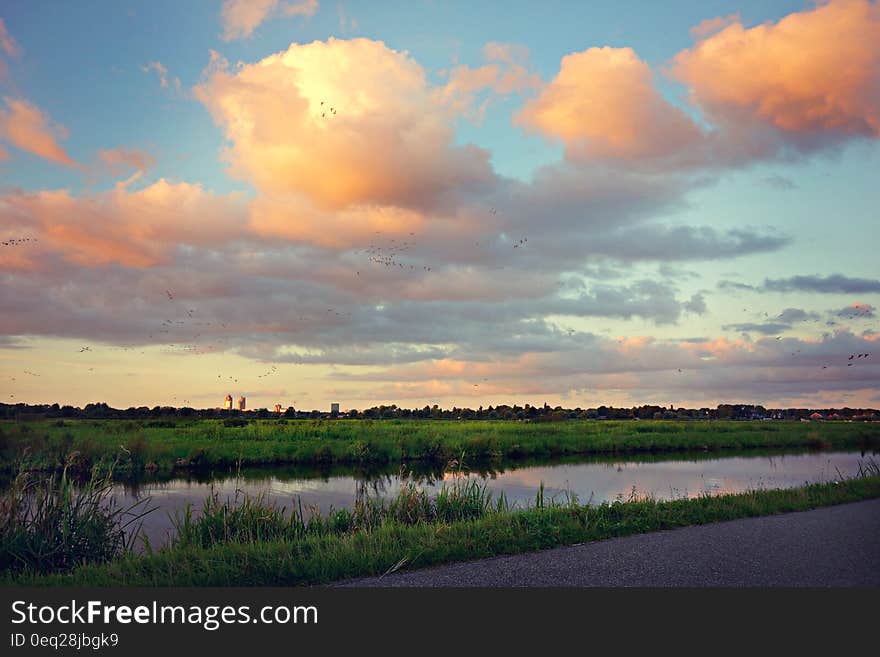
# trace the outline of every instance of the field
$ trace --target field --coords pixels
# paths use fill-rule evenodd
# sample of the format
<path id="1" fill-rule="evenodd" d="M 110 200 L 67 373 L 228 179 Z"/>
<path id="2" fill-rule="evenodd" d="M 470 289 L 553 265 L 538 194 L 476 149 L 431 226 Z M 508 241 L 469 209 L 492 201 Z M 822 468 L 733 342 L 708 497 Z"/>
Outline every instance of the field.
<path id="1" fill-rule="evenodd" d="M 142 421 L 114 420 L 50 420 L 29 422 L 0 421 L 0 462 L 8 477 L 19 469 L 57 471 L 67 464 L 72 471 L 88 472 L 95 464 L 116 462 L 116 476 L 135 476 L 147 472 L 166 476 L 178 471 L 223 467 L 292 464 L 308 465 L 335 464 L 383 465 L 414 462 L 443 464 L 464 457 L 470 464 L 502 459 L 554 459 L 572 455 L 791 448 L 819 449 L 868 448 L 880 447 L 880 423 L 752 421 L 580 421 L 533 423 L 503 421 L 373 420 L 164 420 Z"/>

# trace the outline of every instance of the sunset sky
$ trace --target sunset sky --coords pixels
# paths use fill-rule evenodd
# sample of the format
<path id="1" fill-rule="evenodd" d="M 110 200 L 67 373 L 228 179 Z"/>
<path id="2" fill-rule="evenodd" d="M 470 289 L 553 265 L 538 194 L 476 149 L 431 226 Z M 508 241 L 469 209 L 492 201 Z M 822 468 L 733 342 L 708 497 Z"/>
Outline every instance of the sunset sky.
<path id="1" fill-rule="evenodd" d="M 880 406 L 880 4 L 866 0 L 602 2 L 338 2 L 327 0 L 83 1 L 5 0 L 0 6 L 0 243 L 0 380 L 1 402 L 216 407 L 227 393 L 248 397 L 248 407 L 353 408 L 394 403 L 406 407 L 531 403 L 582 407 L 652 403 L 701 406 L 734 401 L 779 406 Z"/>

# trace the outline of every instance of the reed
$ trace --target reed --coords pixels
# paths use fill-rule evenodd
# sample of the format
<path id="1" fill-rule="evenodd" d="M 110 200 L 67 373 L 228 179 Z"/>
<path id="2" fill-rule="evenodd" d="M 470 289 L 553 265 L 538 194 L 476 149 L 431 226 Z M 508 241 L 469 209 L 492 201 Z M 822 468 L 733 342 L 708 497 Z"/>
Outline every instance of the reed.
<path id="1" fill-rule="evenodd" d="M 139 532 L 137 524 L 150 509 L 147 498 L 125 507 L 117 505 L 110 495 L 113 475 L 112 468 L 95 468 L 84 485 L 75 482 L 69 470 L 79 456 L 72 452 L 61 472 L 42 477 L 22 470 L 0 497 L 0 571 L 65 572 L 83 564 L 107 562 L 129 552 Z"/>

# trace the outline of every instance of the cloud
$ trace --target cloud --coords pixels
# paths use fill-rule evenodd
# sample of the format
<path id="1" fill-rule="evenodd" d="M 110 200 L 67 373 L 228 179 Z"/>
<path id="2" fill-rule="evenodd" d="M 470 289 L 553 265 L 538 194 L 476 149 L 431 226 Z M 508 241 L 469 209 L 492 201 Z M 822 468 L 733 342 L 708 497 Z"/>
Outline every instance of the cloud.
<path id="1" fill-rule="evenodd" d="M 696 39 L 701 40 L 717 32 L 731 24 L 740 22 L 740 17 L 738 13 L 734 13 L 723 17 L 715 17 L 703 20 L 695 26 L 690 29 L 690 34 Z"/>
<path id="2" fill-rule="evenodd" d="M 400 364 L 378 371 L 355 375 L 339 373 L 338 380 L 368 383 L 378 398 L 435 400 L 469 397 L 483 403 L 494 398 L 508 403 L 535 395 L 568 395 L 580 399 L 589 394 L 585 405 L 614 402 L 624 405 L 674 398 L 713 404 L 719 399 L 771 405 L 774 399 L 807 395 L 822 395 L 839 399 L 844 392 L 860 393 L 872 389 L 871 381 L 877 376 L 880 362 L 862 361 L 858 367 L 846 367 L 849 353 L 872 350 L 873 341 L 844 332 L 813 340 L 763 338 L 757 341 L 720 339 L 689 342 L 672 342 L 643 337 L 614 341 L 595 338 L 582 346 L 576 359 L 569 353 L 522 354 L 506 358 L 473 359 L 450 357 L 411 364 Z"/>
<path id="3" fill-rule="evenodd" d="M 743 323 L 724 325 L 722 330 L 732 330 L 745 333 L 752 332 L 757 332 L 766 335 L 773 335 L 781 333 L 791 328 L 790 323 L 776 322 L 769 322 L 765 323 Z"/>
<path id="4" fill-rule="evenodd" d="M 832 274 L 827 276 L 815 275 L 800 275 L 782 279 L 766 279 L 762 285 L 753 285 L 727 280 L 721 280 L 718 284 L 718 289 L 732 289 L 745 291 L 768 292 L 788 292 L 793 291 L 827 293 L 871 293 L 880 292 L 880 280 L 848 277 L 840 274 Z"/>
<path id="5" fill-rule="evenodd" d="M 829 312 L 834 316 L 849 319 L 871 319 L 876 318 L 875 307 L 870 304 L 860 303 L 855 303 L 838 310 L 833 310 Z"/>
<path id="6" fill-rule="evenodd" d="M 58 139 L 66 139 L 69 133 L 63 126 L 53 123 L 37 106 L 22 98 L 7 97 L 3 99 L 7 110 L 0 110 L 0 137 L 20 149 L 56 163 L 75 168 L 79 166 L 58 143 Z"/>
<path id="7" fill-rule="evenodd" d="M 159 79 L 161 88 L 168 88 L 168 70 L 160 61 L 155 61 L 149 63 L 141 68 L 143 72 L 148 73 L 152 71 L 155 71 Z"/>
<path id="8" fill-rule="evenodd" d="M 281 8 L 282 13 L 287 16 L 313 16 L 317 11 L 319 7 L 318 0 L 300 0 L 302 1 L 284 3 Z"/>
<path id="9" fill-rule="evenodd" d="M 759 289 L 755 287 L 755 286 L 734 281 L 726 280 L 722 280 L 718 282 L 717 287 L 720 289 L 728 289 L 742 291 L 753 291 Z"/>
<path id="10" fill-rule="evenodd" d="M 356 207 L 392 206 L 419 211 L 440 205 L 449 197 L 494 181 L 487 152 L 473 146 L 456 146 L 450 119 L 435 100 L 422 68 L 406 54 L 387 48 L 383 43 L 364 39 L 344 41 L 331 38 L 327 41 L 291 45 L 288 50 L 232 71 L 216 54 L 204 80 L 196 89 L 196 94 L 223 128 L 230 145 L 225 155 L 233 174 L 248 180 L 277 207 L 282 201 L 291 205 L 281 218 L 260 221 L 263 226 L 284 221 L 310 224 L 318 210 L 339 210 Z M 303 200 L 316 207 L 300 209 Z M 311 231 L 317 233 L 323 226 L 312 224 Z"/>
<path id="11" fill-rule="evenodd" d="M 808 312 L 798 308 L 787 308 L 768 321 L 762 322 L 752 322 L 729 324 L 722 327 L 723 330 L 732 330 L 744 333 L 749 333 L 754 332 L 766 335 L 776 335 L 792 329 L 793 324 L 804 322 L 809 320 L 818 321 L 820 318 L 820 314 L 813 312 Z"/>
<path id="12" fill-rule="evenodd" d="M 224 30 L 222 36 L 223 40 L 227 41 L 249 37 L 257 26 L 265 20 L 271 11 L 277 7 L 279 0 L 225 0 L 221 10 L 221 20 Z"/>
<path id="13" fill-rule="evenodd" d="M 780 175 L 772 175 L 762 178 L 763 182 L 769 186 L 779 189 L 786 190 L 796 189 L 799 186 L 790 179 Z"/>
<path id="14" fill-rule="evenodd" d="M 653 86 L 651 68 L 630 48 L 594 47 L 582 52 L 567 55 L 562 60 L 559 72 L 537 97 L 527 103 L 515 118 L 515 123 L 549 138 L 561 141 L 565 147 L 566 158 L 572 161 L 588 161 L 598 159 L 622 160 L 628 162 L 643 160 L 659 160 L 678 156 L 700 141 L 702 136 L 699 128 L 684 112 L 667 102 Z"/>
<path id="15" fill-rule="evenodd" d="M 838 274 L 833 274 L 824 277 L 815 275 L 810 276 L 806 275 L 795 276 L 787 279 L 766 279 L 763 285 L 763 290 L 778 292 L 799 291 L 823 293 L 875 293 L 880 292 L 880 280 L 848 277 Z"/>
<path id="16" fill-rule="evenodd" d="M 726 148 L 742 137 L 755 149 L 765 151 L 785 144 L 801 150 L 810 150 L 852 138 L 880 137 L 880 5 L 864 0 L 830 0 L 808 10 L 787 15 L 778 21 L 747 28 L 737 19 L 724 19 L 725 27 L 675 56 L 670 71 L 674 78 L 690 87 L 690 99 L 725 134 Z M 761 144 L 768 136 L 777 144 Z"/>
<path id="17" fill-rule="evenodd" d="M 210 246 L 243 237 L 244 202 L 240 195 L 219 196 L 205 191 L 200 185 L 172 183 L 162 179 L 138 191 L 129 191 L 123 182 L 112 190 L 77 198 L 67 190 L 50 190 L 33 193 L 17 192 L 0 197 L 0 217 L 4 223 L 26 234 L 39 235 L 39 247 L 29 251 L 32 255 L 25 268 L 39 267 L 39 258 L 47 254 L 58 254 L 66 260 L 83 267 L 102 267 L 113 263 L 134 268 L 150 267 L 169 262 L 175 249 L 189 245 Z M 22 268 L 22 263 L 13 262 L 14 268 Z M 10 263 L 0 262 L 0 271 Z"/>
<path id="18" fill-rule="evenodd" d="M 516 93 L 521 94 L 540 89 L 543 83 L 538 75 L 529 71 L 527 61 L 529 56 L 528 49 L 523 46 L 497 42 L 488 42 L 483 49 L 483 54 L 488 63 L 478 67 L 459 65 L 446 72 L 447 82 L 438 92 L 442 102 L 457 111 L 477 120 L 481 119 L 489 103 L 495 98 Z M 478 107 L 474 108 L 478 95 L 488 91 L 488 96 L 483 98 Z"/>
<path id="19" fill-rule="evenodd" d="M 21 48 L 8 30 L 2 17 L 0 17 L 0 48 L 8 57 L 17 57 L 21 55 Z"/>
<path id="20" fill-rule="evenodd" d="M 814 312 L 810 312 L 797 308 L 787 308 L 777 315 L 777 319 L 781 322 L 784 322 L 790 324 L 811 320 L 815 320 L 819 319 L 819 314 Z"/>
<path id="21" fill-rule="evenodd" d="M 309 17 L 315 14 L 319 6 L 318 0 L 304 0 L 297 2 L 281 2 L 277 0 L 225 0 L 221 10 L 221 22 L 223 26 L 223 32 L 221 38 L 225 41 L 246 38 L 250 36 L 258 26 L 274 13 L 279 12 L 286 16 L 300 16 Z"/>
<path id="22" fill-rule="evenodd" d="M 98 154 L 98 159 L 106 169 L 110 175 L 120 175 L 127 171 L 133 170 L 137 172 L 143 172 L 155 165 L 155 158 L 147 152 L 136 149 L 130 149 L 123 147 L 118 147 L 113 149 L 101 150 Z"/>
<path id="23" fill-rule="evenodd" d="M 701 315 L 706 313 L 707 309 L 704 293 L 695 293 L 691 298 L 682 305 L 684 310 L 691 313 Z"/>

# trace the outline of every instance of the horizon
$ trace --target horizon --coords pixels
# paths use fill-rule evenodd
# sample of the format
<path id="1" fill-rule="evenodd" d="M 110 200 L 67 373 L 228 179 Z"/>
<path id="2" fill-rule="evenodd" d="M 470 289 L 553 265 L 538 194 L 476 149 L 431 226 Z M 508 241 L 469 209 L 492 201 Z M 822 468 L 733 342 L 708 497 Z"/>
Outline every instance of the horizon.
<path id="1" fill-rule="evenodd" d="M 763 409 L 767 411 L 813 411 L 826 410 L 831 411 L 844 410 L 880 413 L 880 409 L 869 407 L 830 406 L 821 408 L 815 407 L 769 407 L 759 404 L 740 402 L 723 402 L 713 406 L 691 407 L 671 404 L 667 407 L 659 404 L 637 404 L 630 406 L 616 406 L 603 404 L 589 407 L 566 407 L 558 405 L 524 403 L 523 405 L 502 403 L 474 408 L 470 407 L 444 407 L 434 404 L 427 404 L 423 407 L 405 407 L 394 404 L 377 404 L 373 406 L 360 408 L 341 408 L 337 413 L 341 416 L 353 412 L 362 413 L 367 410 L 377 409 L 381 408 L 400 411 L 420 411 L 430 408 L 438 408 L 441 412 L 464 411 L 476 412 L 480 411 L 489 412 L 494 409 L 502 408 L 513 409 L 529 409 L 575 411 L 590 411 L 604 408 L 618 410 L 635 410 L 659 408 L 670 411 L 686 411 L 717 410 L 725 407 Z M 83 406 L 74 406 L 57 402 L 48 403 L 12 404 L 0 402 L 0 407 L 13 407 L 20 405 L 35 407 L 51 407 L 56 406 L 60 409 L 71 408 L 77 411 L 84 411 L 89 407 L 107 406 L 110 410 L 124 412 L 145 409 L 149 411 L 169 409 L 175 411 L 188 410 L 200 412 L 220 411 L 238 413 L 248 413 L 266 411 L 271 414 L 279 413 L 283 414 L 291 409 L 298 413 L 313 413 L 317 412 L 331 416 L 335 411 L 312 408 L 282 407 L 282 411 L 276 411 L 267 407 L 248 407 L 243 410 L 236 408 L 227 409 L 221 406 L 207 407 L 142 405 L 119 408 L 108 405 L 104 402 L 90 402 Z"/>
<path id="2" fill-rule="evenodd" d="M 880 2 L 868 0 L 676 1 L 625 11 L 615 3 L 553 3 L 518 7 L 293 0 L 52 4 L 39 0 L 0 7 L 0 403 L 133 406 L 211 409 L 228 393 L 256 408 L 394 405 L 410 409 L 542 404 L 572 408 L 663 406 L 711 408 L 730 403 L 778 408 L 877 408 L 880 404 L 880 274 L 874 242 L 880 237 Z"/>

